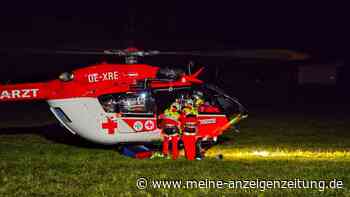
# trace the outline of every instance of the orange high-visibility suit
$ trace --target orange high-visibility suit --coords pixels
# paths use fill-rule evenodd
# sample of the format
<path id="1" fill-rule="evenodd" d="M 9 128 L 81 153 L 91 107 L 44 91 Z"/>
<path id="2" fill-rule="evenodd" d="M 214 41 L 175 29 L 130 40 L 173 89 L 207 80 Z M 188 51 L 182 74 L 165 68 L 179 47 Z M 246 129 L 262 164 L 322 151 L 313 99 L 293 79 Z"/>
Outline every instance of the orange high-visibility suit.
<path id="1" fill-rule="evenodd" d="M 171 142 L 172 152 L 172 159 L 177 159 L 179 155 L 178 145 L 179 139 L 179 117 L 180 115 L 175 105 L 171 105 L 170 109 L 165 110 L 164 116 L 163 116 L 162 120 L 163 138 L 162 151 L 164 156 L 168 156 L 169 152 L 169 146 Z"/>
<path id="2" fill-rule="evenodd" d="M 185 108 L 183 111 L 181 118 L 180 118 L 183 131 L 182 139 L 184 146 L 186 158 L 189 160 L 194 160 L 196 156 L 196 141 L 198 130 L 198 121 L 197 116 L 198 112 L 195 109 L 191 108 L 187 108 L 187 111 Z"/>

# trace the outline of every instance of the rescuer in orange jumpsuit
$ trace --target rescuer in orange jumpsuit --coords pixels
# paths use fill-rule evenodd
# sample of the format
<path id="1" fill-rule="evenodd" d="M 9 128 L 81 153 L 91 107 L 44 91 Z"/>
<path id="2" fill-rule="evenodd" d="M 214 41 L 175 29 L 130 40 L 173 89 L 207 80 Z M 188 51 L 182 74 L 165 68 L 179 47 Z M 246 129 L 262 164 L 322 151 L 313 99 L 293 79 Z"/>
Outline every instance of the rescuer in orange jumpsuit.
<path id="1" fill-rule="evenodd" d="M 165 110 L 164 115 L 162 119 L 163 138 L 162 151 L 164 156 L 168 156 L 169 152 L 169 145 L 171 142 L 172 150 L 172 159 L 177 159 L 179 155 L 178 145 L 180 128 L 178 127 L 180 126 L 179 119 L 180 115 L 179 110 L 179 106 L 177 102 L 174 102 L 169 108 Z"/>
<path id="2" fill-rule="evenodd" d="M 181 118 L 180 118 L 183 131 L 182 139 L 184 146 L 185 151 L 185 155 L 188 160 L 194 160 L 196 156 L 196 139 L 198 131 L 198 118 L 197 120 L 198 111 L 195 107 L 194 109 L 193 100 L 191 99 L 187 99 L 189 100 L 186 100 L 184 108 L 182 109 Z"/>

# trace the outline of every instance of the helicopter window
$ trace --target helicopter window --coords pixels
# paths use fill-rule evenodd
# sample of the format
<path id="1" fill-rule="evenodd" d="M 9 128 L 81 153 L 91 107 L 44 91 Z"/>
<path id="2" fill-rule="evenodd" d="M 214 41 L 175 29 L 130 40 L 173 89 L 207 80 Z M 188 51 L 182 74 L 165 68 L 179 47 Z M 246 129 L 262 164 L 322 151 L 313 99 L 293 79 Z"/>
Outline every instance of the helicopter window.
<path id="1" fill-rule="evenodd" d="M 197 94 L 199 94 L 201 96 L 199 97 L 202 101 L 202 105 L 199 106 L 198 114 L 222 114 L 223 109 L 220 104 L 217 100 L 215 96 L 218 93 L 215 93 L 215 92 L 205 88 L 202 86 L 198 87 L 196 87 L 193 92 L 195 96 Z"/>
<path id="2" fill-rule="evenodd" d="M 219 107 L 220 105 L 214 97 L 215 93 L 204 88 L 195 86 L 196 87 L 185 87 L 175 88 L 170 91 L 168 90 L 170 89 L 158 89 L 153 91 L 156 100 L 157 108 L 158 109 L 157 113 L 163 113 L 171 104 L 173 102 L 177 99 L 179 99 L 179 102 L 182 103 L 186 102 L 187 99 L 192 99 L 190 100 L 195 101 L 195 97 L 200 91 L 200 97 L 203 103 L 201 104 L 202 108 L 199 109 L 203 109 L 204 104 L 207 108 L 205 109 L 211 109 L 212 111 L 210 112 L 207 110 L 204 112 L 199 110 L 199 113 L 204 114 L 209 114 L 207 113 L 216 114 L 221 113 L 222 109 Z M 217 110 L 213 110 L 214 108 Z"/>
<path id="3" fill-rule="evenodd" d="M 168 68 L 160 68 L 157 73 L 157 78 L 160 79 L 176 80 L 180 78 L 180 76 L 184 73 L 181 69 L 175 68 L 170 68 L 166 67 Z"/>
<path id="4" fill-rule="evenodd" d="M 53 109 L 55 113 L 59 118 L 60 119 L 64 121 L 65 122 L 71 123 L 72 122 L 70 118 L 66 115 L 62 109 L 58 107 L 57 107 L 53 108 Z"/>
<path id="5" fill-rule="evenodd" d="M 211 97 L 210 100 L 211 100 L 213 105 L 219 106 L 226 114 L 234 114 L 239 113 L 246 112 L 246 109 L 237 101 L 239 100 L 226 94 L 223 90 L 218 87 L 214 85 L 210 85 L 210 84 L 203 87 L 204 95 L 207 95 Z"/>
<path id="6" fill-rule="evenodd" d="M 154 116 L 153 115 L 155 108 L 154 100 L 152 96 L 149 92 L 138 92 L 138 93 L 116 94 L 104 95 L 98 98 L 104 110 L 108 113 L 121 113 L 126 116 L 131 115 L 141 115 L 145 116 L 150 115 Z"/>
<path id="7" fill-rule="evenodd" d="M 117 101 L 113 95 L 104 95 L 99 98 L 99 101 L 105 111 L 105 112 L 110 113 L 116 112 L 120 110 L 116 110 L 118 109 Z"/>
<path id="8" fill-rule="evenodd" d="M 166 108 L 168 108 L 171 104 L 173 102 L 177 99 L 179 99 L 188 95 L 190 95 L 190 94 L 192 91 L 191 87 L 183 87 L 181 88 L 175 88 L 170 91 L 168 90 L 170 89 L 158 89 L 153 91 L 156 101 L 157 109 L 157 113 L 160 114 L 164 112 Z"/>

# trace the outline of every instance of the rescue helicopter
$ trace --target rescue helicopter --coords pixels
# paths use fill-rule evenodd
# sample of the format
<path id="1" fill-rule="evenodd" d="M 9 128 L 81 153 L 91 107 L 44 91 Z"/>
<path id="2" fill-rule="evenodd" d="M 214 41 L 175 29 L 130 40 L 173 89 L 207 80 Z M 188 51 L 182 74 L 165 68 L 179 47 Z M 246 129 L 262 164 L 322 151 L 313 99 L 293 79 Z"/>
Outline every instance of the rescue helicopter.
<path id="1" fill-rule="evenodd" d="M 117 49 L 86 51 L 82 50 L 58 50 L 53 52 L 59 54 L 101 55 L 114 56 L 120 56 L 125 58 L 125 62 L 120 64 L 108 63 L 102 63 L 91 65 L 68 72 L 64 72 L 55 79 L 43 82 L 12 84 L 0 85 L 0 102 L 38 101 L 37 100 L 47 101 L 51 111 L 62 126 L 72 133 L 95 143 L 110 145 L 121 143 L 138 142 L 148 142 L 161 140 L 160 116 L 168 105 L 177 99 L 181 102 L 188 97 L 201 96 L 205 105 L 216 109 L 199 111 L 198 117 L 199 121 L 198 134 L 205 141 L 215 140 L 233 124 L 247 117 L 247 110 L 236 98 L 232 97 L 216 86 L 204 82 L 199 77 L 203 71 L 204 67 L 192 73 L 190 64 L 187 72 L 176 69 L 161 67 L 138 63 L 138 59 L 147 56 L 163 55 L 198 56 L 267 59 L 278 59 L 292 61 L 302 60 L 306 58 L 304 54 L 288 50 L 263 50 L 247 51 L 241 50 L 214 52 L 192 51 L 174 51 L 140 50 L 136 48 L 130 47 L 125 49 Z"/>

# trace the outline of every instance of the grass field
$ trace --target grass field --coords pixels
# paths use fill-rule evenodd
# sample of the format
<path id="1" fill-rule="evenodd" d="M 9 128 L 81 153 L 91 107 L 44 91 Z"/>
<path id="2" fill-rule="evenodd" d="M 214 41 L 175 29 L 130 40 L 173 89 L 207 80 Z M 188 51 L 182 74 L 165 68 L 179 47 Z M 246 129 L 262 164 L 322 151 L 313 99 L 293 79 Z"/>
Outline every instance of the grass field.
<path id="1" fill-rule="evenodd" d="M 183 158 L 176 161 L 163 159 L 143 160 L 137 160 L 120 155 L 113 147 L 107 147 L 95 146 L 75 138 L 69 138 L 65 135 L 56 135 L 62 130 L 51 127 L 16 128 L 0 130 L 0 196 L 194 196 L 198 195 L 223 196 L 350 196 L 350 123 L 349 119 L 338 116 L 327 116 L 301 115 L 297 113 L 271 113 L 267 115 L 261 112 L 251 112 L 249 117 L 241 126 L 241 133 L 230 132 L 224 136 L 224 142 L 208 151 L 207 156 L 204 160 L 188 162 Z M 341 180 L 343 184 L 343 189 L 305 189 L 260 189 L 151 189 L 139 190 L 136 186 L 136 181 L 140 176 L 148 179 L 149 183 L 153 180 L 222 180 L 226 181 L 235 180 L 325 180 L 329 181 L 334 179 Z M 218 154 L 223 154 L 223 160 L 215 159 Z"/>

